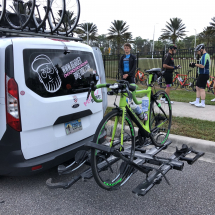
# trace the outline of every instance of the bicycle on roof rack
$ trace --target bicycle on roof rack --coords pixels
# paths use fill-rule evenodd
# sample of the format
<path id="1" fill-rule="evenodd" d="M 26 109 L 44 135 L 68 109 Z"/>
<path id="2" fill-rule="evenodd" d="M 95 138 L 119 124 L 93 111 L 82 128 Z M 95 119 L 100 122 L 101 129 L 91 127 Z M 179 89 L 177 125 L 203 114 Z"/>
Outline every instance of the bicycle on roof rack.
<path id="1" fill-rule="evenodd" d="M 186 161 L 190 164 L 192 164 L 205 153 L 195 151 L 184 144 L 180 150 L 176 148 L 176 152 L 169 158 L 159 157 L 155 155 L 168 147 L 171 143 L 168 138 L 170 132 L 172 116 L 172 110 L 170 100 L 168 96 L 164 91 L 160 91 L 154 94 L 152 92 L 153 78 L 161 69 L 152 69 L 145 72 L 149 74 L 148 83 L 148 89 L 137 91 L 137 85 L 131 85 L 126 81 L 119 81 L 114 84 L 100 84 L 96 85 L 92 80 L 87 98 L 91 95 L 95 102 L 102 102 L 102 99 L 97 99 L 94 94 L 95 90 L 105 87 L 112 89 L 107 93 L 110 95 L 120 95 L 119 107 L 114 103 L 116 107 L 105 116 L 98 126 L 92 142 L 88 142 L 84 146 L 86 150 L 81 150 L 76 154 L 74 162 L 69 166 L 59 165 L 58 170 L 59 174 L 68 174 L 72 172 L 76 169 L 71 169 L 74 164 L 78 164 L 78 168 L 85 163 L 90 163 L 90 167 L 82 173 L 71 180 L 72 181 L 53 183 L 51 178 L 46 181 L 48 188 L 62 188 L 67 189 L 80 179 L 89 179 L 93 177 L 98 185 L 102 188 L 110 191 L 118 189 L 126 183 L 138 170 L 146 175 L 146 179 L 132 191 L 137 195 L 145 195 L 155 184 L 159 184 L 163 177 L 169 183 L 165 175 L 170 169 L 182 170 L 184 165 L 180 160 Z M 139 119 L 138 115 L 132 110 L 131 105 L 132 101 L 137 105 L 141 103 L 135 96 L 141 93 L 146 94 L 149 100 L 149 108 L 145 112 L 149 117 L 144 120 Z M 186 155 L 192 152 L 197 155 L 193 158 L 187 158 Z M 166 97 L 168 103 L 166 104 L 160 101 L 161 97 Z M 145 165 L 148 163 L 160 166 L 157 168 Z M 156 147 L 146 148 L 150 145 L 154 145 Z M 125 101 L 128 96 L 128 103 Z M 94 79 L 98 80 L 100 78 L 96 77 Z"/>
<path id="2" fill-rule="evenodd" d="M 45 37 L 48 34 L 55 34 L 65 36 L 69 36 L 77 25 L 79 20 L 80 14 L 80 5 L 79 0 L 2 0 L 2 3 L 0 5 L 0 25 L 6 32 L 5 28 L 14 29 L 14 33 L 21 33 L 19 34 L 30 32 L 39 33 L 43 33 Z"/>

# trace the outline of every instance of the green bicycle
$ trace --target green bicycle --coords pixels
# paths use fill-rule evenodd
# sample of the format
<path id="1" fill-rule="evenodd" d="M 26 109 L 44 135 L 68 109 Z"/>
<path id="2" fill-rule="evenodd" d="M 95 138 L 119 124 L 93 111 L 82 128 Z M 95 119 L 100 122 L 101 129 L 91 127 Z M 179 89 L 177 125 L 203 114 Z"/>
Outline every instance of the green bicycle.
<path id="1" fill-rule="evenodd" d="M 97 89 L 105 87 L 113 90 L 108 93 L 114 95 L 120 95 L 120 100 L 119 105 L 106 115 L 100 123 L 95 133 L 93 141 L 94 143 L 109 147 L 120 155 L 116 156 L 112 153 L 94 148 L 91 149 L 91 166 L 93 175 L 98 185 L 102 188 L 108 190 L 116 189 L 123 185 L 130 177 L 134 168 L 128 163 L 130 162 L 134 163 L 139 161 L 134 157 L 136 148 L 135 145 L 135 133 L 138 132 L 139 142 L 143 141 L 148 137 L 156 147 L 162 147 L 166 142 L 170 132 L 172 116 L 172 110 L 170 100 L 168 96 L 164 91 L 160 91 L 154 94 L 152 90 L 154 75 L 161 71 L 158 69 L 152 69 L 145 72 L 149 74 L 148 79 L 148 88 L 146 89 L 137 91 L 137 85 L 131 85 L 126 81 L 120 81 L 115 84 L 99 84 L 95 86 L 94 82 L 91 82 L 91 86 L 88 94 L 88 98 L 90 93 L 95 102 L 103 102 L 95 97 L 94 92 Z M 149 105 L 148 110 L 145 114 L 149 116 L 146 121 L 141 120 L 134 112 L 126 101 L 127 96 L 129 99 L 129 103 L 133 100 L 134 103 L 138 105 L 142 103 L 142 101 L 138 101 L 136 97 L 139 94 L 145 94 L 149 99 Z M 160 100 L 165 97 L 167 101 L 170 101 L 166 104 Z"/>

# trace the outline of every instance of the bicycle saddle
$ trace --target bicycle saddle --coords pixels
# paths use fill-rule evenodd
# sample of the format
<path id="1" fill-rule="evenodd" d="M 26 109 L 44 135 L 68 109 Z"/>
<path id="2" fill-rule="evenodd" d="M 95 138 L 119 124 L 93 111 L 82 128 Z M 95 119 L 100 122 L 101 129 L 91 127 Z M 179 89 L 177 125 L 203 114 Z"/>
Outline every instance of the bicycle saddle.
<path id="1" fill-rule="evenodd" d="M 159 72 L 161 72 L 161 68 L 153 68 L 149 70 L 144 71 L 147 73 L 151 73 L 155 74 Z"/>

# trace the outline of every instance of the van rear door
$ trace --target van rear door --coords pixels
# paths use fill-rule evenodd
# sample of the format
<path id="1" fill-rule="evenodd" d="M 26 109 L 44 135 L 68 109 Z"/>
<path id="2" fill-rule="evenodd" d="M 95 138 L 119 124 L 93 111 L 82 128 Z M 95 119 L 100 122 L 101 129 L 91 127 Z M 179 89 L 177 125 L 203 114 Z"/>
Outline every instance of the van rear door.
<path id="1" fill-rule="evenodd" d="M 86 101 L 87 92 L 90 82 L 92 74 L 100 73 L 98 72 L 93 53 L 91 48 L 82 44 L 74 42 L 70 42 L 68 47 L 72 47 L 69 53 L 65 51 L 63 42 L 53 41 L 49 39 L 13 39 L 14 57 L 14 74 L 19 90 L 19 97 L 21 124 L 22 129 L 21 134 L 21 147 L 25 159 L 29 159 L 40 156 L 59 149 L 84 139 L 94 134 L 97 127 L 103 116 L 102 103 L 95 103 L 91 97 Z M 98 99 L 102 97 L 101 90 L 94 92 Z"/>

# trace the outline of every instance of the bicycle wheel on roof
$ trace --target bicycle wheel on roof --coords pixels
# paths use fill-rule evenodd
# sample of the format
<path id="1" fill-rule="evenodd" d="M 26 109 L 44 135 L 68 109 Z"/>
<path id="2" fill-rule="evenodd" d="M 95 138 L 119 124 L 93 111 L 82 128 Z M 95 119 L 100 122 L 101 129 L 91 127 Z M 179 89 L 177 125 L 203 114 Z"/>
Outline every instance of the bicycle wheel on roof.
<path id="1" fill-rule="evenodd" d="M 36 0 L 35 5 L 34 13 L 33 15 L 33 19 L 37 29 L 42 31 L 45 30 L 46 27 L 48 23 L 47 20 L 48 15 L 50 7 L 50 1 L 48 0 Z"/>
<path id="2" fill-rule="evenodd" d="M 63 35 L 65 35 L 71 33 L 76 27 L 78 23 L 80 15 L 80 4 L 79 0 L 65 0 L 66 9 L 65 12 L 63 20 L 58 30 L 58 34 Z"/>
<path id="3" fill-rule="evenodd" d="M 27 26 L 33 15 L 34 11 L 35 4 L 35 0 L 7 0 L 5 6 L 5 11 L 6 19 L 9 25 L 14 29 L 18 30 L 22 30 Z"/>
<path id="4" fill-rule="evenodd" d="M 65 4 L 65 0 L 50 0 L 50 9 L 48 15 L 48 19 L 46 19 L 46 22 L 45 27 L 46 25 L 45 32 L 47 32 L 48 33 L 57 31 L 61 24 L 62 23 L 65 12 L 66 7 Z"/>
<path id="5" fill-rule="evenodd" d="M 1 22 L 4 16 L 5 12 L 5 8 L 6 0 L 0 0 L 0 22 Z"/>

